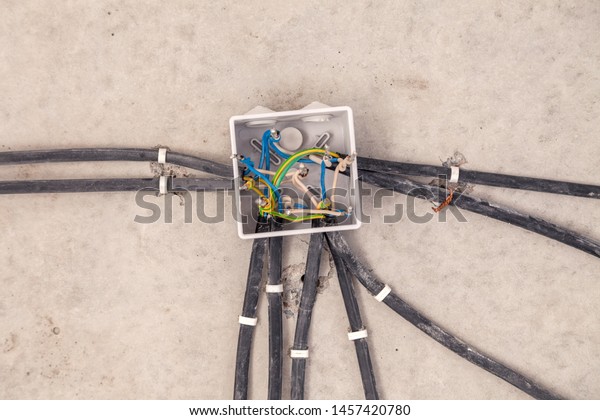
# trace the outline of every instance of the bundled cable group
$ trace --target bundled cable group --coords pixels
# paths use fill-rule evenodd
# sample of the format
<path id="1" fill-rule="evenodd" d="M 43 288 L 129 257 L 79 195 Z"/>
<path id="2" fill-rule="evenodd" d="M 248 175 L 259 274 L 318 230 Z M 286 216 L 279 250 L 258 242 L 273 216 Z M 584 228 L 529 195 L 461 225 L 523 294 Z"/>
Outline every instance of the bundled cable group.
<path id="1" fill-rule="evenodd" d="M 309 331 L 317 294 L 319 264 L 323 247 L 327 246 L 334 261 L 349 322 L 348 339 L 354 343 L 366 399 L 379 399 L 374 370 L 367 343 L 367 333 L 354 292 L 354 278 L 381 302 L 436 341 L 461 357 L 495 375 L 535 398 L 558 399 L 559 395 L 540 385 L 453 335 L 446 329 L 429 319 L 396 294 L 358 259 L 339 232 L 312 233 L 308 251 L 303 286 L 292 350 L 291 397 L 295 399 L 305 398 L 304 386 L 309 356 Z M 456 188 L 459 182 L 561 194 L 598 199 L 600 195 L 600 186 L 464 170 L 457 167 L 443 167 L 361 158 L 357 162 L 362 182 L 401 193 L 441 203 L 435 210 L 440 211 L 447 205 L 455 206 L 529 230 L 600 258 L 600 243 L 538 218 L 470 196 Z M 333 195 L 328 196 L 325 186 L 326 170 L 334 170 L 333 186 L 355 160 L 319 147 L 291 153 L 277 144 L 279 132 L 270 129 L 263 134 L 261 155 L 257 166 L 251 159 L 242 157 L 240 162 L 245 165 L 243 188 L 257 194 L 258 214 L 257 232 L 277 232 L 286 223 L 311 221 L 314 227 L 336 223 L 344 211 L 336 209 Z M 163 176 L 155 178 L 117 179 L 18 180 L 0 181 L 0 194 L 135 191 L 142 189 L 156 190 L 163 193 L 191 190 L 215 190 L 232 188 L 231 167 L 201 158 L 162 150 L 97 148 L 10 152 L 0 152 L 0 165 L 92 161 L 156 161 L 178 165 L 208 173 L 216 178 L 181 178 Z M 235 371 L 234 399 L 248 398 L 249 370 L 258 303 L 263 283 L 262 275 L 264 263 L 268 262 L 268 278 L 265 290 L 268 296 L 269 332 L 269 399 L 282 399 L 283 366 L 282 271 L 283 238 L 279 236 L 254 240 L 248 274 L 246 291 L 241 314 Z M 321 193 L 310 190 L 303 182 L 309 164 L 320 169 Z M 291 201 L 280 192 L 283 183 L 290 183 L 301 192 L 309 196 L 309 204 Z M 419 183 L 405 176 L 442 178 L 443 183 L 438 186 Z M 271 151 L 284 160 L 274 172 L 270 169 Z"/>

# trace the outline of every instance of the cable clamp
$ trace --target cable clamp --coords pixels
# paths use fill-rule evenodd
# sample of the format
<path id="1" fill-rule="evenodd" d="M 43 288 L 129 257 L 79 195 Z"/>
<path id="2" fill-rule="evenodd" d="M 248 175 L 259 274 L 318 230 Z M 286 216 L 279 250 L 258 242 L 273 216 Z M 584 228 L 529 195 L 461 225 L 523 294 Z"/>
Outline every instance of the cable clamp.
<path id="1" fill-rule="evenodd" d="M 378 302 L 382 302 L 391 292 L 391 288 L 390 286 L 386 284 L 382 290 L 375 296 L 374 297 Z"/>
<path id="2" fill-rule="evenodd" d="M 451 176 L 449 182 L 452 183 L 458 183 L 460 171 L 460 168 L 457 166 L 451 166 Z"/>
<path id="3" fill-rule="evenodd" d="M 166 164 L 166 162 L 167 148 L 159 148 L 158 151 L 158 157 L 157 162 L 160 164 Z"/>
<path id="4" fill-rule="evenodd" d="M 160 195 L 164 195 L 168 193 L 168 177 L 166 176 L 160 176 L 159 181 L 159 193 Z"/>
<path id="5" fill-rule="evenodd" d="M 238 320 L 240 324 L 245 325 L 252 326 L 256 326 L 257 324 L 257 318 L 253 318 L 241 316 L 239 316 L 239 320 Z"/>
<path id="6" fill-rule="evenodd" d="M 366 329 L 356 331 L 348 333 L 348 339 L 351 341 L 369 337 Z"/>
<path id="7" fill-rule="evenodd" d="M 266 287 L 266 293 L 282 293 L 283 291 L 283 284 L 267 284 Z"/>
<path id="8" fill-rule="evenodd" d="M 290 352 L 290 357 L 292 358 L 307 359 L 309 356 L 309 351 L 308 349 L 304 350 L 295 349 L 291 349 Z"/>

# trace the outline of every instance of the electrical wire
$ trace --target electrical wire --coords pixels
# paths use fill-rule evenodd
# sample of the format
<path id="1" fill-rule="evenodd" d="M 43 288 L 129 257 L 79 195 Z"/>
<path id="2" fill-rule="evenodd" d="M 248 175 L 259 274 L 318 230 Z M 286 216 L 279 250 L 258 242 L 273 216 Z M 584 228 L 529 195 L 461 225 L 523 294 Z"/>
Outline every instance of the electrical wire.
<path id="1" fill-rule="evenodd" d="M 351 278 L 349 274 L 342 258 L 335 248 L 330 247 L 330 252 L 334 261 L 335 266 L 340 287 L 350 326 L 352 332 L 360 331 L 364 329 L 363 323 Z M 379 399 L 373 368 L 368 346 L 367 337 L 353 340 L 357 356 L 365 397 L 368 400 L 375 400 Z"/>
<path id="2" fill-rule="evenodd" d="M 391 291 L 382 301 L 402 317 L 439 343 L 461 357 L 504 380 L 524 392 L 537 399 L 562 399 L 561 397 L 489 356 L 479 351 L 469 344 L 456 337 L 426 317 Z M 326 235 L 330 249 L 335 251 L 343 260 L 346 266 L 362 285 L 372 294 L 376 296 L 385 288 L 385 284 L 378 279 L 373 272 L 356 257 L 343 237 L 339 232 L 327 232 Z"/>
<path id="3" fill-rule="evenodd" d="M 259 178 L 263 183 L 267 185 L 268 189 L 274 194 L 277 199 L 279 198 L 278 188 L 267 178 L 268 177 L 257 170 L 252 162 L 249 158 L 241 159 L 241 163 L 245 164 L 247 169 Z"/>
<path id="4" fill-rule="evenodd" d="M 313 214 L 317 214 L 336 217 L 345 215 L 345 212 L 339 211 L 327 210 L 319 209 L 321 210 L 313 209 L 292 209 L 288 211 L 292 214 L 307 214 L 305 213 Z"/>
<path id="5" fill-rule="evenodd" d="M 293 185 L 300 189 L 304 196 L 308 196 L 315 209 L 318 208 L 319 202 L 317 199 L 308 188 L 300 179 L 300 171 L 296 171 L 294 175 L 292 177 L 292 181 Z"/>
<path id="6" fill-rule="evenodd" d="M 37 150 L 27 151 L 16 151 L 0 152 L 0 165 L 72 162 L 113 161 L 137 161 L 156 162 L 158 158 L 158 149 L 130 148 L 73 148 L 71 149 Z M 166 162 L 222 177 L 231 178 L 232 174 L 231 166 L 218 163 L 198 157 L 169 151 L 166 156 Z"/>
<path id="7" fill-rule="evenodd" d="M 541 219 L 522 213 L 510 208 L 492 204 L 483 200 L 460 193 L 454 191 L 452 201 L 448 204 L 501 221 L 508 223 L 557 241 L 597 257 L 600 257 L 600 243 Z M 435 186 L 421 184 L 397 175 L 382 174 L 373 172 L 363 172 L 361 176 L 362 181 L 379 187 L 392 190 L 407 195 L 432 199 L 442 202 L 446 199 L 447 191 Z"/>
<path id="8" fill-rule="evenodd" d="M 277 154 L 284 159 L 289 159 L 293 152 L 290 151 L 281 146 L 280 141 L 281 139 L 279 131 L 277 131 L 278 139 L 273 138 L 272 134 L 272 130 L 268 130 L 263 133 L 263 152 L 266 146 L 266 150 L 273 150 Z M 314 163 L 309 159 L 300 159 L 300 163 Z M 266 137 L 266 142 L 264 141 Z"/>
<path id="9" fill-rule="evenodd" d="M 297 152 L 288 159 L 281 164 L 278 169 L 273 179 L 273 184 L 278 187 L 281 181 L 281 180 L 294 164 L 298 162 L 302 157 L 307 155 L 312 154 L 324 155 L 328 153 L 332 156 L 339 157 L 338 153 L 332 152 L 328 152 L 326 149 L 312 148 Z"/>
<path id="10" fill-rule="evenodd" d="M 308 250 L 303 285 L 300 302 L 297 314 L 297 319 L 293 345 L 293 350 L 308 350 L 308 337 L 312 316 L 313 308 L 315 304 L 318 284 L 319 270 L 324 238 L 322 233 L 311 234 Z M 304 399 L 304 390 L 307 358 L 292 358 L 291 385 L 291 400 L 300 400 Z M 320 221 L 313 221 L 313 227 L 317 227 L 321 226 Z"/>
<path id="11" fill-rule="evenodd" d="M 321 201 L 324 202 L 326 198 L 326 188 L 325 177 L 326 169 L 325 160 L 322 160 L 321 163 L 320 183 L 321 191 Z"/>
<path id="12" fill-rule="evenodd" d="M 283 333 L 282 298 L 282 293 L 267 293 L 268 306 L 269 334 L 269 368 L 268 391 L 268 399 L 273 400 L 280 400 L 282 396 Z M 274 236 L 269 239 L 268 276 L 268 285 L 281 285 L 283 236 Z M 272 233 L 281 230 L 281 223 L 273 218 L 270 219 Z"/>
<path id="13" fill-rule="evenodd" d="M 525 190 L 600 199 L 600 186 L 535 178 L 468 170 L 460 168 L 460 182 L 497 187 Z M 439 177 L 450 179 L 451 168 L 440 166 L 415 164 L 362 157 L 358 161 L 358 171 L 366 171 L 409 176 Z"/>
<path id="14" fill-rule="evenodd" d="M 0 181 L 0 194 L 24 194 L 47 193 L 76 193 L 99 192 L 132 192 L 144 190 L 160 190 L 159 178 L 108 178 L 106 179 L 75 179 L 39 180 Z M 181 178 L 167 177 L 167 192 L 192 191 L 206 191 L 227 190 L 233 187 L 231 180 L 221 178 L 215 179 L 193 178 Z"/>
<path id="15" fill-rule="evenodd" d="M 248 272 L 246 289 L 241 316 L 248 318 L 256 318 L 264 260 L 268 245 L 269 238 L 258 238 L 253 241 L 251 256 Z M 234 390 L 233 400 L 244 400 L 248 398 L 249 369 L 253 338 L 255 326 L 248 325 L 240 323 L 236 356 Z M 269 224 L 266 218 L 259 218 L 256 228 L 256 233 L 269 232 Z"/>
<path id="16" fill-rule="evenodd" d="M 347 166 L 351 163 L 350 159 L 347 155 L 344 159 L 338 161 L 338 163 L 335 168 L 332 186 L 332 191 L 330 199 L 331 204 L 330 207 L 333 210 L 335 210 L 335 196 L 338 179 L 341 172 L 346 172 Z"/>
<path id="17" fill-rule="evenodd" d="M 318 218 L 324 218 L 323 214 L 317 215 L 303 216 L 296 218 L 284 213 L 283 205 L 279 190 L 281 184 L 289 174 L 290 169 L 301 160 L 303 156 L 314 154 L 320 154 L 326 156 L 340 157 L 337 153 L 329 151 L 325 149 L 313 148 L 300 151 L 292 155 L 279 166 L 272 179 L 268 179 L 270 173 L 268 165 L 265 171 L 261 167 L 265 159 L 269 160 L 269 154 L 265 152 L 265 143 L 271 136 L 270 131 L 263 134 L 263 148 L 259 168 L 255 168 L 252 160 L 248 157 L 242 158 L 239 162 L 247 166 L 243 173 L 250 172 L 262 181 L 267 187 L 264 194 L 267 198 L 263 198 L 259 204 L 259 215 L 269 214 L 280 217 L 285 220 L 297 222 Z M 314 199 L 308 188 L 300 180 L 300 170 L 291 174 L 292 183 L 303 192 L 310 195 L 313 205 L 318 209 L 320 206 L 318 200 Z M 253 189 L 253 186 L 247 186 L 247 188 Z M 320 176 L 324 177 L 324 170 Z M 273 210 L 277 207 L 277 211 Z"/>

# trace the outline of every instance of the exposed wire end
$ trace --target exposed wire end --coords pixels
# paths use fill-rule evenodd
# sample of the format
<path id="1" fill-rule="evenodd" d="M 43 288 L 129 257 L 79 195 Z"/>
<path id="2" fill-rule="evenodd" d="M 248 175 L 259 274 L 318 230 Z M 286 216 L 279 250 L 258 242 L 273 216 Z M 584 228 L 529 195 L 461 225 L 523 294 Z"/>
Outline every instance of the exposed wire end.
<path id="1" fill-rule="evenodd" d="M 436 207 L 432 207 L 432 210 L 436 213 L 438 213 L 450 204 L 453 198 L 454 192 L 454 188 L 450 188 L 448 189 L 449 193 L 445 200 L 440 205 Z"/>

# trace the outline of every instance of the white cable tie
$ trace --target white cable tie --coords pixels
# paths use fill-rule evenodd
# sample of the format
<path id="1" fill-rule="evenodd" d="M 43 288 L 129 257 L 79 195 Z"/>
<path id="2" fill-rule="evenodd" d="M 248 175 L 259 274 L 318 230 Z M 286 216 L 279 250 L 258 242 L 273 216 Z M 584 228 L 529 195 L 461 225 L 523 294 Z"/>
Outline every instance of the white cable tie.
<path id="1" fill-rule="evenodd" d="M 243 325 L 254 326 L 258 325 L 257 324 L 257 318 L 253 318 L 241 316 L 239 316 L 239 323 Z"/>
<path id="2" fill-rule="evenodd" d="M 451 166 L 451 172 L 450 183 L 458 183 L 459 178 L 460 168 L 457 166 Z"/>
<path id="3" fill-rule="evenodd" d="M 391 292 L 391 287 L 386 284 L 382 290 L 375 296 L 374 297 L 378 302 L 382 302 Z"/>
<path id="4" fill-rule="evenodd" d="M 309 356 L 309 351 L 308 349 L 304 350 L 292 349 L 290 351 L 290 357 L 293 358 L 307 359 Z"/>
<path id="5" fill-rule="evenodd" d="M 168 177 L 166 176 L 160 176 L 159 181 L 159 194 L 162 195 L 167 194 L 168 190 L 167 185 L 168 187 Z"/>
<path id="6" fill-rule="evenodd" d="M 166 164 L 166 159 L 167 149 L 165 148 L 159 148 L 158 151 L 158 160 L 157 160 L 159 164 Z"/>
<path id="7" fill-rule="evenodd" d="M 366 329 L 362 329 L 354 332 L 349 332 L 348 335 L 348 339 L 351 341 L 369 337 Z"/>
<path id="8" fill-rule="evenodd" d="M 266 287 L 266 293 L 282 293 L 283 291 L 283 284 L 267 284 Z"/>

